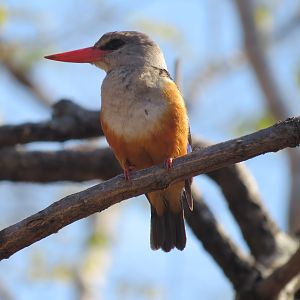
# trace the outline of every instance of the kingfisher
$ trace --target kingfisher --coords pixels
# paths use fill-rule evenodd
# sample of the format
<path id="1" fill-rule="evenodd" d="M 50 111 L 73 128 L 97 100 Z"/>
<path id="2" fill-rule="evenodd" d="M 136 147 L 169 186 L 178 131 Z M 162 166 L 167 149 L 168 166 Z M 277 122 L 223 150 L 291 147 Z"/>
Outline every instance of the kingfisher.
<path id="1" fill-rule="evenodd" d="M 157 43 L 150 39 L 146 34 L 134 31 L 117 31 L 104 34 L 92 47 L 45 56 L 45 58 L 58 61 L 80 63 L 90 63 L 107 72 L 101 87 L 101 106 L 100 119 L 104 134 L 114 154 L 124 171 L 125 180 L 130 180 L 130 173 L 134 170 L 144 169 L 154 165 L 163 163 L 166 168 L 171 168 L 173 159 L 185 155 L 191 151 L 191 143 L 187 111 L 184 100 L 177 86 L 169 74 L 163 53 Z M 153 250 L 161 249 L 167 253 L 175 247 L 182 251 L 186 245 L 186 236 L 182 201 L 187 201 L 189 208 L 193 210 L 193 200 L 191 194 L 191 178 L 183 181 L 172 183 L 165 189 L 147 193 L 146 195 L 151 207 L 151 218 L 150 243 Z"/>

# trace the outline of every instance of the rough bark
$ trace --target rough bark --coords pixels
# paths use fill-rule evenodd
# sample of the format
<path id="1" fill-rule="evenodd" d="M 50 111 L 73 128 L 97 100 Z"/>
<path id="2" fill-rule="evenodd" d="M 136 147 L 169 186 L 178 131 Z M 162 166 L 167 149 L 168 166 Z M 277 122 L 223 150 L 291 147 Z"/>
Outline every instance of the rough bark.
<path id="1" fill-rule="evenodd" d="M 188 155 L 174 160 L 173 166 L 170 170 L 166 170 L 161 166 L 154 166 L 150 168 L 133 173 L 131 181 L 125 181 L 123 176 L 119 176 L 81 192 L 66 197 L 34 215 L 16 224 L 4 229 L 0 233 L 0 259 L 8 258 L 13 254 L 23 248 L 47 236 L 56 232 L 65 226 L 75 221 L 102 210 L 125 199 L 145 193 L 154 190 L 166 188 L 171 182 L 209 172 L 253 157 L 268 152 L 277 151 L 286 147 L 294 147 L 299 145 L 300 137 L 299 126 L 300 118 L 290 118 L 290 119 L 254 133 L 235 139 L 195 151 Z"/>
<path id="2" fill-rule="evenodd" d="M 279 244 L 278 246 L 276 237 L 279 231 L 275 223 L 271 219 L 264 206 L 255 183 L 251 176 L 242 164 L 236 164 L 226 168 L 226 172 L 219 170 L 214 171 L 208 174 L 221 188 L 229 207 L 241 230 L 244 238 L 246 240 L 252 254 L 260 263 L 267 265 L 271 263 L 278 250 Z"/>
<path id="3" fill-rule="evenodd" d="M 192 212 L 185 203 L 185 217 L 188 224 L 196 236 L 202 243 L 205 248 L 219 265 L 236 290 L 240 290 L 247 289 L 253 285 L 253 283 L 261 277 L 260 271 L 256 267 L 252 258 L 247 256 L 243 253 L 241 251 L 226 234 L 221 226 L 214 217 L 212 213 L 206 205 L 199 193 L 193 187 L 194 209 Z"/>
<path id="4" fill-rule="evenodd" d="M 264 44 L 256 27 L 254 16 L 253 1 L 249 0 L 235 0 L 240 18 L 243 31 L 244 43 L 245 51 L 247 55 L 249 62 L 252 67 L 258 83 L 265 97 L 266 103 L 270 111 L 277 120 L 283 120 L 289 116 L 288 108 L 285 104 L 287 100 L 282 94 L 271 67 L 265 53 Z M 300 232 L 300 220 L 299 216 L 300 208 L 299 200 L 300 188 L 299 184 L 300 176 L 300 152 L 298 151 L 288 150 L 289 166 L 291 182 L 289 200 L 290 205 L 289 214 L 289 231 L 295 234 Z M 298 17 L 296 14 L 296 20 Z"/>
<path id="5" fill-rule="evenodd" d="M 100 125 L 99 112 L 85 109 L 68 100 L 61 100 L 53 106 L 52 120 L 39 123 L 28 123 L 17 125 L 5 125 L 0 127 L 0 148 L 9 147 L 20 144 L 24 144 L 37 141 L 64 141 L 72 139 L 79 139 L 93 137 L 98 137 L 104 134 L 103 133 Z"/>
<path id="6" fill-rule="evenodd" d="M 28 151 L 12 149 L 6 149 L 0 150 L 0 180 L 4 180 L 28 182 L 35 182 L 44 183 L 60 181 L 70 181 L 79 182 L 96 179 L 106 180 L 111 178 L 122 172 L 119 164 L 115 158 L 112 152 L 108 147 L 104 149 L 80 149 L 53 151 Z"/>
<path id="7" fill-rule="evenodd" d="M 295 278 L 300 274 L 300 248 L 298 248 L 293 255 L 289 258 L 287 262 L 275 269 L 272 273 L 257 284 L 255 291 L 259 298 L 267 300 L 268 299 L 276 299 L 281 293 L 282 295 L 282 299 L 284 299 L 283 297 L 288 297 L 288 295 L 283 295 L 286 293 L 290 294 L 291 297 L 299 286 L 299 278 Z M 290 282 L 292 285 L 291 287 L 287 286 Z M 294 278 L 295 282 L 291 282 Z M 287 289 L 287 291 L 284 290 Z"/>

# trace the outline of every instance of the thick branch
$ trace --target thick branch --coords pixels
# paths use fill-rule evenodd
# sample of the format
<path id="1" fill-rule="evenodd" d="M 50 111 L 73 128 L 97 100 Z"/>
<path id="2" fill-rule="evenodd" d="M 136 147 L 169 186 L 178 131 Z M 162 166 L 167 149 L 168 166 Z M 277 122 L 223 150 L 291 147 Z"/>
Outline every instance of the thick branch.
<path id="1" fill-rule="evenodd" d="M 73 139 L 77 139 L 93 137 L 98 137 L 103 134 L 100 124 L 99 113 L 98 111 L 93 111 L 85 109 L 68 100 L 61 100 L 53 106 L 52 120 L 40 123 L 28 123 L 17 125 L 5 125 L 0 127 L 0 148 L 12 146 L 19 144 L 23 144 L 36 141 L 63 141 Z"/>
<path id="2" fill-rule="evenodd" d="M 97 179 L 106 180 L 111 178 L 121 173 L 121 169 L 111 150 L 107 148 L 105 149 L 98 149 L 79 151 L 66 150 L 53 152 L 6 150 L 0 151 L 0 180 L 39 182 L 43 183 L 57 181 L 80 181 Z M 263 264 L 271 263 L 278 246 L 276 236 L 278 229 L 265 210 L 255 185 L 246 169 L 243 165 L 233 165 L 206 174 L 211 177 L 220 186 L 232 212 L 240 227 L 253 255 Z M 203 147 L 208 144 L 194 139 L 194 143 L 196 147 Z"/>
<path id="3" fill-rule="evenodd" d="M 28 151 L 9 149 L 0 150 L 0 180 L 4 180 L 30 182 L 38 182 L 42 183 L 58 181 L 77 181 L 77 182 L 96 179 L 107 180 L 121 173 L 121 169 L 111 150 L 107 147 L 106 149 L 78 150 L 46 151 Z"/>
<path id="4" fill-rule="evenodd" d="M 121 173 L 121 169 L 110 149 L 99 149 L 79 151 L 67 150 L 52 152 L 4 150 L 0 151 L 0 180 L 39 182 L 47 182 L 68 180 L 71 181 L 80 181 L 96 179 L 106 180 Z M 250 248 L 253 255 L 263 264 L 272 263 L 271 259 L 276 252 L 278 246 L 276 236 L 278 229 L 266 212 L 255 186 L 244 166 L 240 165 L 234 165 L 208 173 L 207 175 L 217 182 L 221 188 L 232 212 L 236 219 Z M 194 139 L 195 148 L 209 145 Z"/>
<path id="5" fill-rule="evenodd" d="M 239 12 L 244 35 L 245 49 L 250 63 L 253 69 L 258 82 L 265 96 L 266 102 L 271 113 L 279 120 L 284 120 L 289 114 L 286 104 L 285 106 L 286 101 L 281 92 L 268 62 L 264 49 L 264 45 L 261 39 L 255 24 L 253 9 L 253 1 L 247 0 L 235 0 Z M 297 233 L 300 229 L 300 222 L 298 216 L 300 211 L 299 198 L 300 190 L 299 186 L 300 172 L 300 156 L 299 151 L 288 151 L 289 162 L 290 166 L 291 180 L 289 222 L 290 232 Z M 299 18 L 296 14 L 296 19 Z"/>
<path id="6" fill-rule="evenodd" d="M 298 275 L 300 274 L 300 247 L 290 258 L 285 264 L 279 267 L 274 271 L 267 277 L 260 282 L 259 283 L 256 289 L 256 292 L 260 299 L 275 299 L 288 283 Z"/>
<path id="7" fill-rule="evenodd" d="M 253 255 L 260 263 L 267 265 L 271 263 L 278 249 L 277 241 L 276 237 L 279 230 L 266 211 L 264 207 L 256 186 L 256 185 L 251 176 L 243 165 L 239 164 L 235 164 L 226 168 L 226 170 L 222 169 L 211 172 L 206 175 L 210 176 L 220 186 L 229 206 L 229 208 L 234 216 Z"/>
<path id="8" fill-rule="evenodd" d="M 60 180 L 81 181 L 95 179 L 107 179 L 120 173 L 120 169 L 110 150 L 86 150 L 82 151 L 78 150 L 75 151 L 69 150 L 45 152 L 35 151 L 28 151 L 8 149 L 4 149 L 0 151 L 0 180 L 22 181 L 41 182 L 62 181 Z M 266 151 L 276 151 L 276 143 L 278 143 L 278 150 L 290 146 L 297 145 L 298 134 L 297 129 L 299 118 L 294 118 L 277 124 L 270 128 L 239 139 L 233 140 L 236 145 L 234 151 L 240 146 L 240 153 L 243 154 L 243 138 L 247 138 L 253 147 L 254 151 Z M 261 144 L 264 143 L 269 143 L 270 148 L 263 150 Z M 194 145 L 202 147 L 207 144 L 197 141 Z M 268 139 L 268 135 L 274 135 L 274 138 Z M 236 184 L 239 182 L 246 185 L 237 179 Z M 108 171 L 104 170 L 109 165 Z M 220 184 L 226 180 L 220 180 Z M 222 176 L 228 176 L 228 173 Z M 232 173 L 229 168 L 228 172 Z M 240 176 L 237 172 L 235 175 Z"/>
<path id="9" fill-rule="evenodd" d="M 8 258 L 13 254 L 23 248 L 57 231 L 70 223 L 107 208 L 112 205 L 128 198 L 159 189 L 164 189 L 172 182 L 218 169 L 253 157 L 268 152 L 277 151 L 286 147 L 294 147 L 299 145 L 300 137 L 299 127 L 300 123 L 300 118 L 292 118 L 274 125 L 270 127 L 242 137 L 201 149 L 183 157 L 174 160 L 173 166 L 170 170 L 166 170 L 160 166 L 156 166 L 133 173 L 131 182 L 125 181 L 123 177 L 119 176 L 81 192 L 66 197 L 34 215 L 20 222 L 5 229 L 0 232 L 0 259 Z"/>
<path id="10" fill-rule="evenodd" d="M 120 173 L 121 169 L 110 149 L 97 150 L 73 151 L 63 150 L 65 151 L 47 152 L 34 151 L 30 152 L 6 150 L 0 151 L 0 179 L 47 182 L 55 180 L 65 180 L 80 181 L 100 178 L 106 180 Z M 251 262 L 245 257 L 225 234 L 211 213 L 198 194 L 194 194 L 195 204 L 193 214 L 187 208 L 186 215 L 187 221 L 194 232 L 201 241 L 206 249 L 216 260 L 233 284 L 236 289 L 249 285 L 253 280 L 257 273 Z M 222 169 L 226 173 L 226 167 Z"/>
<path id="11" fill-rule="evenodd" d="M 213 215 L 200 196 L 193 188 L 194 210 L 191 212 L 186 204 L 185 207 L 185 217 L 189 226 L 190 226 L 193 232 L 202 243 L 205 249 L 210 253 L 232 283 L 236 291 L 239 291 L 245 289 L 249 289 L 260 276 L 259 272 L 255 267 L 252 261 L 244 255 L 225 233 L 222 228 L 217 222 Z"/>

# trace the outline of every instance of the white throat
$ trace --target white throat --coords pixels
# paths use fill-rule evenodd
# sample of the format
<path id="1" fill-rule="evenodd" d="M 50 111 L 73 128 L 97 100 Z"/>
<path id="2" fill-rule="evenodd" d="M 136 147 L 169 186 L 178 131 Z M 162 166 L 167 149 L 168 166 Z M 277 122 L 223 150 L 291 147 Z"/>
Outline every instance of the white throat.
<path id="1" fill-rule="evenodd" d="M 157 75 L 157 71 L 147 68 L 135 70 L 126 68 L 121 68 L 109 73 L 103 82 L 101 91 L 102 103 L 102 112 L 101 116 L 104 122 L 108 125 L 111 130 L 127 139 L 136 139 L 143 135 L 153 132 L 159 121 L 162 117 L 167 105 L 163 99 L 160 86 L 160 79 Z"/>

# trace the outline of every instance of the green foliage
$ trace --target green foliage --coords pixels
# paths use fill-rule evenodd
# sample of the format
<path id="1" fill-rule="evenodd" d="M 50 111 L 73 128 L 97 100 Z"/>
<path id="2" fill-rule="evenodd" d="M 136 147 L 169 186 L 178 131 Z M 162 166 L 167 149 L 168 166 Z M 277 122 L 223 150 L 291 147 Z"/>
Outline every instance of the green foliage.
<path id="1" fill-rule="evenodd" d="M 270 126 L 276 122 L 276 120 L 272 114 L 268 112 L 266 112 L 262 115 L 257 117 L 258 118 L 253 118 L 245 120 L 240 120 L 235 122 L 236 125 L 233 130 L 236 135 L 242 135 L 251 132 L 259 130 Z"/>
<path id="2" fill-rule="evenodd" d="M 6 7 L 1 5 L 0 8 L 0 27 L 4 25 L 6 23 L 8 16 L 8 12 L 6 8 Z"/>
<path id="3" fill-rule="evenodd" d="M 269 20 L 271 16 L 271 14 L 269 8 L 264 5 L 257 5 L 255 9 L 255 20 L 257 24 L 260 24 L 265 22 Z"/>
<path id="4" fill-rule="evenodd" d="M 263 4 L 260 4 L 256 6 L 254 12 L 254 16 L 255 22 L 258 28 L 259 28 L 263 31 L 267 31 L 271 29 L 273 26 L 273 17 L 271 8 Z"/>
<path id="5" fill-rule="evenodd" d="M 88 245 L 94 247 L 102 247 L 106 246 L 108 242 L 108 238 L 104 233 L 96 232 L 91 235 L 90 236 L 88 240 Z"/>
<path id="6" fill-rule="evenodd" d="M 272 114 L 268 112 L 267 112 L 260 118 L 256 120 L 255 127 L 256 130 L 259 130 L 270 126 L 276 122 L 276 120 Z"/>
<path id="7" fill-rule="evenodd" d="M 50 274 L 52 278 L 57 280 L 64 281 L 68 281 L 73 279 L 74 275 L 74 270 L 68 266 L 63 264 L 58 264 L 51 270 L 51 274 Z"/>
<path id="8" fill-rule="evenodd" d="M 72 266 L 68 265 L 63 262 L 56 262 L 53 266 L 49 266 L 49 262 L 45 252 L 40 250 L 35 252 L 31 256 L 31 267 L 28 271 L 28 275 L 30 279 L 35 280 L 47 280 L 51 279 L 61 281 L 68 281 L 73 279 L 74 275 L 74 271 Z"/>

